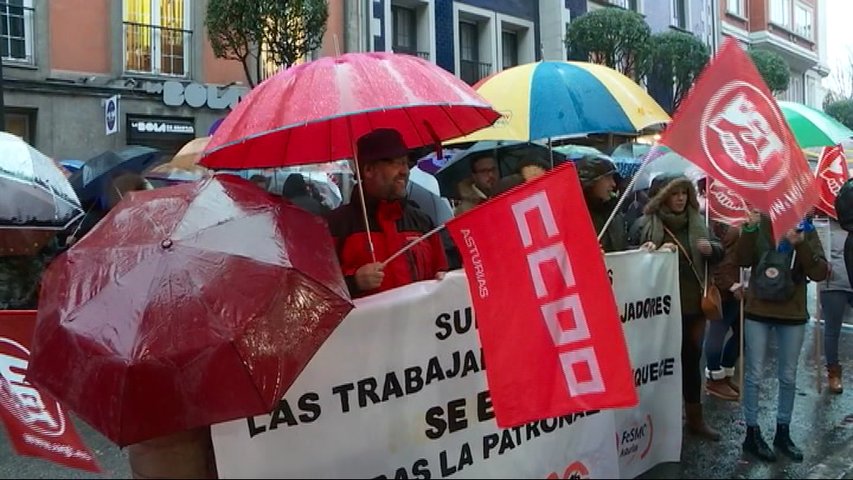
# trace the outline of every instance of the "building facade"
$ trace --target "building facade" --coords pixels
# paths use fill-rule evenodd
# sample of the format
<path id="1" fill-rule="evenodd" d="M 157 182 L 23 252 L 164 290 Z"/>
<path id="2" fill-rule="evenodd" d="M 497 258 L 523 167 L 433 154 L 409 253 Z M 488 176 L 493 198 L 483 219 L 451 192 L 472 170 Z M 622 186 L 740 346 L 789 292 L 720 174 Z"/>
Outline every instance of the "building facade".
<path id="1" fill-rule="evenodd" d="M 470 0 L 466 1 L 438 0 L 356 0 L 345 3 L 347 36 L 346 51 L 390 51 L 417 55 L 433 62 L 472 84 L 491 74 L 516 65 L 535 61 L 543 58 L 540 47 L 540 5 L 549 2 L 524 0 Z M 558 6 L 562 0 L 550 0 Z"/>
<path id="2" fill-rule="evenodd" d="M 826 93 L 820 81 L 829 74 L 826 50 L 826 13 L 825 0 L 720 0 L 721 34 L 726 37 L 736 38 L 743 46 L 770 50 L 782 56 L 789 65 L 791 74 L 789 88 L 777 97 L 781 99 L 802 103 L 820 109 Z"/>
<path id="3" fill-rule="evenodd" d="M 0 35 L 3 57 L 3 81 L 6 125 L 8 130 L 21 136 L 42 151 L 57 158 L 88 158 L 103 151 L 131 144 L 148 145 L 171 154 L 192 138 L 204 135 L 215 120 L 224 116 L 246 90 L 242 67 L 239 63 L 215 58 L 207 40 L 204 25 L 206 1 L 174 0 L 6 0 L 0 7 L 4 23 L 10 26 Z M 115 133 L 107 134 L 111 126 Z"/>
<path id="4" fill-rule="evenodd" d="M 216 58 L 209 43 L 204 23 L 208 0 L 2 0 L 0 8 L 4 29 L 0 35 L 5 123 L 7 130 L 22 137 L 41 151 L 56 158 L 88 158 L 104 151 L 128 145 L 147 145 L 171 154 L 192 138 L 206 135 L 213 122 L 225 116 L 249 88 L 240 62 Z M 337 40 L 343 36 L 343 2 L 330 2 L 329 25 L 320 53 L 334 53 Z M 275 70 L 265 65 L 264 72 L 270 75 Z"/>

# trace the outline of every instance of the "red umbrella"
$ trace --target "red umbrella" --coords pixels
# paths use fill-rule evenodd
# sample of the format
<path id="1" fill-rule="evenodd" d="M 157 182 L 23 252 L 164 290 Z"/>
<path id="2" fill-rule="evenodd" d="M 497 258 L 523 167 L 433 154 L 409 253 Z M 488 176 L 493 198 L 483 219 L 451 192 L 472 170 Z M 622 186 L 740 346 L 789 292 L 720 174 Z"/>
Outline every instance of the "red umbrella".
<path id="1" fill-rule="evenodd" d="M 323 220 L 268 195 L 249 182 L 230 175 L 220 175 L 202 181 L 136 193 L 120 202 L 91 232 L 51 264 L 44 278 L 28 376 L 111 440 L 121 446 L 201 426 L 271 411 L 322 343 L 352 308 L 330 236 Z"/>
<path id="2" fill-rule="evenodd" d="M 414 56 L 386 53 L 354 53 L 335 57 L 328 57 L 292 67 L 277 74 L 254 88 L 225 119 L 213 136 L 200 163 L 209 168 L 245 169 L 306 164 L 353 158 L 353 144 L 361 136 L 379 128 L 395 128 L 401 133 L 408 147 L 414 148 L 462 136 L 490 125 L 501 116 L 468 85 L 440 67 Z"/>

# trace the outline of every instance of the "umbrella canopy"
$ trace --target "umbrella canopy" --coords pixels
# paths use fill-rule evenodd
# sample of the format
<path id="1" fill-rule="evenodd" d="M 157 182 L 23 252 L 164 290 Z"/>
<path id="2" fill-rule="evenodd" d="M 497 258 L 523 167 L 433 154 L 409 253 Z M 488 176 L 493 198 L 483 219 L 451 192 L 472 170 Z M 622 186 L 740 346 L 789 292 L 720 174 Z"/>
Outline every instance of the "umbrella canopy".
<path id="1" fill-rule="evenodd" d="M 69 172 L 73 173 L 80 169 L 84 163 L 84 161 L 76 159 L 63 159 L 59 161 L 61 166 Z"/>
<path id="2" fill-rule="evenodd" d="M 850 140 L 853 136 L 853 131 L 823 112 L 796 102 L 779 101 L 778 104 L 800 147 L 805 148 L 825 146 L 833 146 Z"/>
<path id="3" fill-rule="evenodd" d="M 173 185 L 178 183 L 195 181 L 207 176 L 211 173 L 208 170 L 202 167 L 195 165 L 189 168 L 184 168 L 170 162 L 155 166 L 154 168 L 145 173 L 145 178 L 156 187 Z"/>
<path id="4" fill-rule="evenodd" d="M 319 163 L 353 157 L 356 139 L 378 128 L 393 128 L 399 131 L 408 147 L 414 148 L 465 135 L 489 125 L 499 118 L 499 114 L 472 89 L 458 78 L 434 64 L 414 56 L 389 53 L 370 52 L 328 57 L 291 67 L 267 79 L 248 93 L 214 133 L 201 164 L 210 168 L 244 169 Z"/>
<path id="5" fill-rule="evenodd" d="M 497 160 L 501 178 L 518 172 L 518 163 L 526 159 L 534 159 L 546 166 L 550 166 L 552 159 L 552 151 L 546 146 L 537 143 L 529 142 L 499 141 L 480 141 L 456 155 L 441 168 L 435 175 L 439 184 L 441 195 L 448 198 L 459 198 L 458 187 L 459 183 L 471 177 L 471 160 L 488 154 Z M 564 155 L 554 150 L 553 159 L 555 165 L 564 162 L 566 159 Z"/>
<path id="6" fill-rule="evenodd" d="M 646 156 L 652 149 L 653 145 L 644 143 L 632 142 L 627 142 L 617 146 L 611 154 L 612 157 L 627 158 L 638 158 L 640 159 Z"/>
<path id="7" fill-rule="evenodd" d="M 259 190 L 256 186 L 233 175 L 220 175 L 197 182 L 135 193 L 125 198 L 87 235 L 52 263 L 44 276 L 28 376 L 116 444 L 126 445 L 192 428 L 271 411 L 326 338 L 352 308 L 330 235 L 324 221 Z"/>
<path id="8" fill-rule="evenodd" d="M 173 157 L 170 163 L 176 166 L 187 170 L 196 168 L 198 163 L 202 156 L 204 150 L 210 142 L 210 136 L 193 139 L 182 147 Z"/>
<path id="9" fill-rule="evenodd" d="M 633 187 L 633 191 L 648 189 L 656 176 L 663 175 L 683 175 L 694 181 L 706 176 L 705 172 L 700 169 L 694 164 L 684 157 L 666 147 L 660 146 L 655 146 L 648 154 L 645 160 L 647 163 L 638 174 Z"/>
<path id="10" fill-rule="evenodd" d="M 433 175 L 439 170 L 455 155 L 460 152 L 465 150 L 465 148 L 443 148 L 440 152 L 432 151 L 426 154 L 418 159 L 416 165 L 420 170 L 431 175 Z M 440 153 L 440 158 L 438 155 Z"/>
<path id="11" fill-rule="evenodd" d="M 477 91 L 504 116 L 491 127 L 483 129 L 457 141 L 506 140 L 527 141 L 593 133 L 635 133 L 646 128 L 670 121 L 670 117 L 639 85 L 617 71 L 601 65 L 583 62 L 546 61 L 522 65 L 505 70 L 483 80 L 477 86 Z"/>
<path id="12" fill-rule="evenodd" d="M 102 204 L 106 205 L 105 193 L 110 183 L 115 176 L 125 173 L 134 173 L 141 174 L 162 161 L 163 157 L 160 151 L 152 148 L 141 146 L 130 146 L 120 150 L 104 152 L 87 160 L 80 169 L 70 176 L 69 180 L 83 202 L 101 199 Z"/>
<path id="13" fill-rule="evenodd" d="M 603 155 L 603 152 L 591 146 L 577 145 L 573 145 L 563 145 L 554 147 L 554 150 L 564 155 L 571 160 L 577 160 L 587 155 L 591 155 L 595 156 L 599 155 Z"/>
<path id="14" fill-rule="evenodd" d="M 66 228 L 83 213 L 77 195 L 62 170 L 56 162 L 31 146 L 19 137 L 5 132 L 0 132 L 0 228 L 30 228 L 34 227 L 61 230 Z"/>

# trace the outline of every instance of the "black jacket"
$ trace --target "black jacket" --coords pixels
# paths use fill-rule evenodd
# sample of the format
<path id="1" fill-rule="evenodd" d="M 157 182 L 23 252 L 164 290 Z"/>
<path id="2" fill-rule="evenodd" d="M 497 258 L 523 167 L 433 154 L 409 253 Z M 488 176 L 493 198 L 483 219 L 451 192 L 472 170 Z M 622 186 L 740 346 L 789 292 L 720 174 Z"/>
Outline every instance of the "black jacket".
<path id="1" fill-rule="evenodd" d="M 850 179 L 843 185 L 838 194 L 835 201 L 835 208 L 841 228 L 848 232 L 848 235 L 844 245 L 844 259 L 845 265 L 849 279 L 853 279 L 853 238 L 849 233 L 853 231 L 853 179 Z"/>

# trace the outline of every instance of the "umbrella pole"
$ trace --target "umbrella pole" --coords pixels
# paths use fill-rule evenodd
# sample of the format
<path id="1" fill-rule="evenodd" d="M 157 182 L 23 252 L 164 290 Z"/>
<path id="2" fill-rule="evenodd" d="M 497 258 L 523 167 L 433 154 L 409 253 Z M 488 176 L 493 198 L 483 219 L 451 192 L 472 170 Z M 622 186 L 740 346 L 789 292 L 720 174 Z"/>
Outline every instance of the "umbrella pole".
<path id="1" fill-rule="evenodd" d="M 366 209 L 366 203 L 364 195 L 363 185 L 357 155 L 357 150 L 354 144 L 352 149 L 355 166 L 357 181 L 359 192 L 359 197 L 361 205 L 364 223 L 367 236 L 369 250 L 373 263 L 376 263 L 376 258 L 374 246 L 371 233 L 369 220 Z"/>

